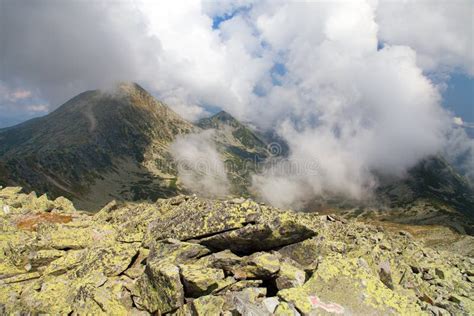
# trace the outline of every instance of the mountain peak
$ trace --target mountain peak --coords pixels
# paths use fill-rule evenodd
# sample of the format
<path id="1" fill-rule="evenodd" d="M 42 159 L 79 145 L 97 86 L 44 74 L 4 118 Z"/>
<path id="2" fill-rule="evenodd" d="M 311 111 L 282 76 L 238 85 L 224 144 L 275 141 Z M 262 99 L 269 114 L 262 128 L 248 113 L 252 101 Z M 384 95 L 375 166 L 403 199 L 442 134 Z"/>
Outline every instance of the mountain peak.
<path id="1" fill-rule="evenodd" d="M 116 85 L 116 89 L 121 92 L 129 94 L 139 93 L 145 93 L 149 94 L 144 88 L 137 83 L 135 82 L 118 82 Z"/>
<path id="2" fill-rule="evenodd" d="M 223 121 L 237 121 L 232 115 L 227 112 L 223 110 L 210 117 Z"/>
<path id="3" fill-rule="evenodd" d="M 85 197 L 88 192 L 100 190 L 114 195 L 118 189 L 106 184 L 92 191 L 91 187 L 111 173 L 122 172 L 121 183 L 135 195 L 137 186 L 130 182 L 130 175 L 139 173 L 152 179 L 168 174 L 164 171 L 160 172 L 155 170 L 160 168 L 155 157 L 164 160 L 168 159 L 167 147 L 177 135 L 189 133 L 194 127 L 164 104 L 158 101 L 144 89 L 135 83 L 120 83 L 114 91 L 93 90 L 84 92 L 76 96 L 51 113 L 43 117 L 29 121 L 0 132 L 0 185 L 19 184 L 27 188 L 40 192 L 47 192 L 54 196 L 65 195 L 74 199 L 78 196 Z M 143 164 L 148 164 L 153 171 L 144 168 Z M 109 199 L 108 193 L 103 193 L 102 197 Z M 115 183 L 119 182 L 116 175 Z"/>
<path id="4" fill-rule="evenodd" d="M 227 112 L 223 110 L 219 112 L 210 117 L 204 118 L 198 121 L 197 125 L 203 128 L 220 128 L 225 126 L 229 126 L 237 128 L 243 126 L 239 121 L 230 114 Z"/>

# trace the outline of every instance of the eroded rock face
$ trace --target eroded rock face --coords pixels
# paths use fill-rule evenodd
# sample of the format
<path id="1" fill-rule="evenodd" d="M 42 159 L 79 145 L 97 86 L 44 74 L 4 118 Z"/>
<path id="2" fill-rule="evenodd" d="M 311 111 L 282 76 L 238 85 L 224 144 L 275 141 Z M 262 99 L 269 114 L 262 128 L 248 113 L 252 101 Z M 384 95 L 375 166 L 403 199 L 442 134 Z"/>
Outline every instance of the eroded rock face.
<path id="1" fill-rule="evenodd" d="M 337 218 L 279 210 L 247 200 L 215 201 L 188 196 L 181 196 L 153 203 L 109 204 L 97 214 L 91 214 L 75 210 L 68 200 L 60 198 L 53 201 L 33 194 L 22 194 L 20 188 L 3 188 L 0 194 L 0 313 L 99 314 L 246 315 L 381 314 L 426 314 L 443 315 L 474 314 L 474 259 L 421 246 L 407 234 Z"/>

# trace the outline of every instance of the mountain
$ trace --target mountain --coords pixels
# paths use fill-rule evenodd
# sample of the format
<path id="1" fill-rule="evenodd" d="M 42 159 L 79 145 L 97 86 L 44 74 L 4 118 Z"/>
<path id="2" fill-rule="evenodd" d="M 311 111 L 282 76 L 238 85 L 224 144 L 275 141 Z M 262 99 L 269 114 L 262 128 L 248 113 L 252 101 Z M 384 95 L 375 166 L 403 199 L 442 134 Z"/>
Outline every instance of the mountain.
<path id="1" fill-rule="evenodd" d="M 474 190 L 469 182 L 452 168 L 442 157 L 432 156 L 421 161 L 407 172 L 404 177 L 398 177 L 378 175 L 379 186 L 375 192 L 373 199 L 355 208 L 356 203 L 347 203 L 341 206 L 337 205 L 337 212 L 347 218 L 356 218 L 366 221 L 378 221 L 383 224 L 394 223 L 416 225 L 446 226 L 458 233 L 474 235 Z M 328 208 L 330 212 L 335 210 L 333 206 Z M 434 227 L 432 233 L 436 233 Z"/>
<path id="2" fill-rule="evenodd" d="M 34 119 L 12 127 L 0 129 L 0 186 L 21 186 L 27 191 L 46 193 L 51 197 L 66 196 L 82 209 L 97 210 L 112 199 L 129 201 L 152 200 L 174 196 L 181 193 L 192 193 L 184 187 L 169 148 L 177 137 L 209 130 L 212 140 L 226 167 L 227 177 L 230 181 L 230 196 L 257 196 L 252 190 L 252 175 L 258 172 L 268 159 L 284 157 L 288 152 L 287 146 L 272 133 L 257 132 L 240 122 L 227 112 L 222 111 L 193 124 L 183 119 L 164 104 L 158 101 L 136 83 L 121 83 L 114 92 L 95 90 L 81 93 L 45 117 Z M 340 196 L 312 201 L 305 209 L 309 211 L 336 212 L 346 217 L 404 224 L 433 225 L 447 226 L 462 234 L 474 234 L 474 195 L 472 187 L 446 161 L 439 157 L 426 158 L 408 172 L 404 178 L 378 175 L 380 185 L 370 201 L 349 201 Z M 274 139 L 281 145 L 275 147 Z"/>
<path id="3" fill-rule="evenodd" d="M 228 176 L 232 185 L 232 193 L 235 195 L 243 195 L 248 196 L 252 193 L 250 191 L 251 183 L 251 176 L 256 173 L 261 165 L 269 156 L 267 143 L 260 138 L 257 134 L 225 111 L 222 111 L 212 116 L 200 120 L 195 124 L 202 129 L 207 130 L 211 129 L 214 130 L 213 139 L 216 145 L 217 149 L 221 154 L 223 160 L 227 168 Z"/>
<path id="4" fill-rule="evenodd" d="M 227 137 L 231 142 L 227 145 L 230 149 L 233 144 L 235 149 L 238 153 L 238 148 L 243 149 L 246 151 L 250 150 L 256 153 L 259 153 L 265 156 L 266 154 L 266 148 L 267 144 L 262 140 L 251 130 L 248 127 L 241 123 L 228 113 L 224 111 L 221 111 L 216 114 L 208 118 L 203 118 L 197 122 L 197 126 L 198 126 L 204 129 L 215 129 L 222 132 L 221 134 L 223 139 Z M 233 141 L 237 139 L 237 143 Z"/>
<path id="5" fill-rule="evenodd" d="M 106 203 L 117 196 L 133 199 L 165 197 L 176 194 L 176 173 L 172 167 L 172 159 L 166 148 L 178 135 L 191 132 L 196 127 L 183 119 L 162 103 L 157 101 L 137 84 L 122 83 L 115 92 L 106 92 L 98 90 L 84 92 L 70 100 L 49 115 L 28 121 L 13 127 L 0 130 L 0 185 L 21 185 L 27 190 L 34 190 L 42 193 L 47 192 L 53 197 L 63 195 L 72 199 L 78 206 L 91 207 Z"/>
<path id="6" fill-rule="evenodd" d="M 189 196 L 179 196 L 150 203 L 111 203 L 95 214 L 75 210 L 71 202 L 62 197 L 55 200 L 19 193 L 20 188 L 0 188 L 0 315 L 52 314 L 57 315 L 263 315 L 473 315 L 474 263 L 473 258 L 459 253 L 453 245 L 442 250 L 436 250 L 426 245 L 424 240 L 404 229 L 391 230 L 330 215 L 308 214 L 275 208 L 249 200 L 213 200 Z"/>
<path id="7" fill-rule="evenodd" d="M 445 204 L 449 205 L 454 209 L 467 215 L 474 217 L 474 198 L 473 189 L 468 181 L 454 170 L 442 157 L 434 156 L 425 159 L 409 170 L 407 176 L 401 179 L 395 180 L 381 179 L 381 186 L 378 192 L 379 195 L 387 198 L 390 202 L 392 206 L 402 206 L 419 199 L 428 200 L 438 204 Z"/>
<path id="8" fill-rule="evenodd" d="M 252 175 L 267 154 L 266 143 L 262 141 L 249 129 L 226 112 L 221 112 L 194 125 L 182 118 L 168 107 L 154 98 L 139 85 L 132 83 L 121 83 L 114 92 L 97 90 L 87 91 L 76 96 L 48 115 L 8 128 L 0 129 L 0 185 L 22 186 L 25 190 L 48 194 L 52 197 L 65 196 L 74 201 L 76 206 L 86 209 L 97 209 L 113 199 L 140 200 L 154 200 L 175 195 L 181 192 L 188 192 L 181 184 L 173 158 L 169 151 L 169 146 L 178 136 L 213 128 L 213 141 L 226 164 L 231 187 L 231 193 L 237 195 L 248 195 Z"/>

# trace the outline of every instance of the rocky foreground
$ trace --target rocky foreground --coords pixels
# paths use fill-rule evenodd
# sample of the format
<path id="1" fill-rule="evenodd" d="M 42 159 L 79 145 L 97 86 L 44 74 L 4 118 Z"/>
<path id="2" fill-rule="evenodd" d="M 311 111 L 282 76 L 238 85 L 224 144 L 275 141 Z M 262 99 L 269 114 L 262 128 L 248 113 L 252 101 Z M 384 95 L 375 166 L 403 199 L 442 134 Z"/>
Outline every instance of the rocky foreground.
<path id="1" fill-rule="evenodd" d="M 74 314 L 101 314 L 240 315 L 295 315 L 336 314 L 369 315 L 404 314 L 465 315 L 474 314 L 474 259 L 421 246 L 406 231 L 389 232 L 380 227 L 349 221 L 330 215 L 321 216 L 280 210 L 248 200 L 216 201 L 189 196 L 181 196 L 152 203 L 119 204 L 112 202 L 95 215 L 75 210 L 71 202 L 61 197 L 51 202 L 47 197 L 20 193 L 20 187 L 0 189 L 0 314 L 23 313 Z"/>

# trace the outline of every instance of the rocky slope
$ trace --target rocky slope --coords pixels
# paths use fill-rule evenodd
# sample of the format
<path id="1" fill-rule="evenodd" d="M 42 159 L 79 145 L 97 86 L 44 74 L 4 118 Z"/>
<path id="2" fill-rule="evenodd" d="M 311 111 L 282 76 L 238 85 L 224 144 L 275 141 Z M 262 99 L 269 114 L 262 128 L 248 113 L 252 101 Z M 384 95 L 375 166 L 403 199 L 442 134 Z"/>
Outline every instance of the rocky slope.
<path id="1" fill-rule="evenodd" d="M 52 201 L 46 197 L 20 193 L 20 188 L 9 187 L 0 190 L 0 314 L 18 313 L 143 315 L 152 314 L 188 315 L 291 315 L 341 314 L 352 315 L 468 315 L 474 313 L 474 259 L 452 252 L 434 250 L 425 246 L 404 230 L 387 230 L 382 227 L 344 220 L 336 216 L 299 213 L 277 209 L 245 199 L 222 201 L 202 199 L 192 196 L 179 196 L 150 203 L 110 203 L 95 215 L 75 210 L 72 203 L 62 197 Z"/>
<path id="2" fill-rule="evenodd" d="M 214 130 L 213 139 L 217 149 L 221 154 L 223 161 L 227 167 L 228 177 L 232 185 L 232 193 L 237 196 L 242 195 L 251 196 L 250 190 L 252 183 L 251 176 L 258 172 L 263 162 L 269 157 L 268 144 L 263 140 L 253 131 L 226 112 L 222 111 L 212 116 L 200 120 L 195 124 L 202 129 L 206 130 L 210 129 Z"/>
<path id="3" fill-rule="evenodd" d="M 115 92 L 108 92 L 97 90 L 85 92 L 75 97 L 47 116 L 31 120 L 13 127 L 0 130 L 0 185 L 22 185 L 25 189 L 40 192 L 47 192 L 52 196 L 66 196 L 82 207 L 103 205 L 115 197 L 119 197 L 131 199 L 175 195 L 176 191 L 171 184 L 177 178 L 170 165 L 171 158 L 166 149 L 168 144 L 174 140 L 175 136 L 192 131 L 194 127 L 163 104 L 157 101 L 141 87 L 136 84 L 119 84 Z"/>
<path id="4" fill-rule="evenodd" d="M 81 208 L 96 210 L 114 198 L 132 201 L 174 196 L 183 191 L 175 164 L 168 148 L 177 136 L 209 129 L 215 130 L 213 140 L 225 163 L 230 167 L 228 177 L 232 185 L 232 194 L 248 194 L 251 174 L 256 171 L 256 162 L 266 158 L 266 145 L 250 130 L 227 113 L 223 112 L 202 120 L 196 126 L 185 120 L 138 85 L 133 83 L 121 83 L 113 93 L 99 90 L 88 91 L 78 95 L 48 115 L 5 129 L 0 129 L 0 185 L 22 186 L 27 190 L 46 193 L 53 197 L 66 196 Z"/>
<path id="5" fill-rule="evenodd" d="M 305 208 L 310 211 L 317 211 L 321 213 L 330 213 L 334 212 L 348 219 L 355 219 L 367 222 L 374 221 L 426 226 L 431 225 L 435 234 L 440 225 L 450 228 L 444 231 L 449 234 L 451 230 L 461 234 L 474 235 L 474 191 L 469 182 L 452 168 L 442 157 L 434 156 L 421 161 L 407 172 L 404 177 L 384 176 L 378 174 L 377 178 L 379 185 L 372 197 L 363 201 L 348 200 L 343 197 L 331 198 L 325 200 L 321 199 L 313 201 Z"/>

